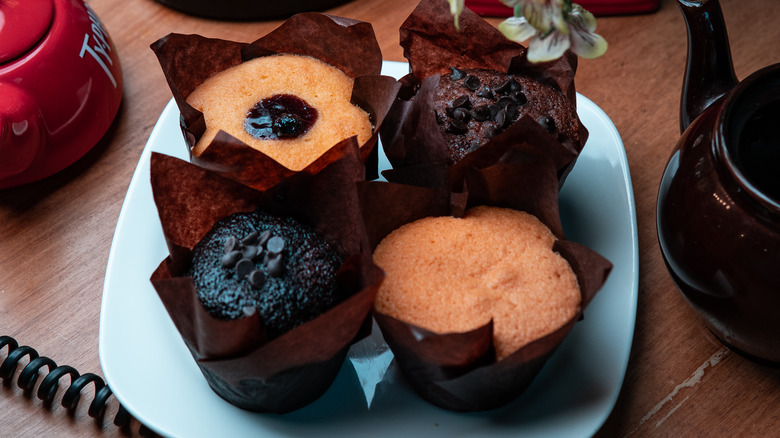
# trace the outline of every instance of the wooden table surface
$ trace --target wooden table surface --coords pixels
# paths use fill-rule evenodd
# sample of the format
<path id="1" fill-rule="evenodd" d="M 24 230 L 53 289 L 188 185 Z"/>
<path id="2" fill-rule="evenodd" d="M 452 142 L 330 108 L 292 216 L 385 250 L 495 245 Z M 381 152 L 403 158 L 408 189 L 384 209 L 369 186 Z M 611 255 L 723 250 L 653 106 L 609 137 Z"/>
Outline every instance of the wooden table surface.
<path id="1" fill-rule="evenodd" d="M 655 210 L 658 185 L 668 157 L 679 135 L 678 107 L 686 54 L 686 30 L 675 1 L 664 0 L 658 12 L 644 15 L 598 18 L 599 31 L 610 43 L 609 51 L 597 60 L 581 60 L 576 82 L 577 90 L 599 105 L 612 118 L 625 144 L 633 182 L 639 230 L 640 260 L 638 313 L 628 369 L 617 404 L 598 436 L 777 436 L 780 419 L 780 371 L 748 361 L 723 347 L 703 326 L 676 289 L 664 265 L 656 237 Z M 124 98 L 113 133 L 106 142 L 74 166 L 49 179 L 20 188 L 0 190 L 0 335 L 10 335 L 58 362 L 101 375 L 98 348 L 100 308 L 105 269 L 116 222 L 128 185 L 150 132 L 171 95 L 149 44 L 170 32 L 192 33 L 238 41 L 252 41 L 277 26 L 279 22 L 227 23 L 196 18 L 179 13 L 150 0 L 88 0 L 113 39 L 121 60 L 125 83 Z M 730 35 L 736 71 L 740 78 L 768 64 L 780 62 L 780 2 L 760 0 L 722 0 L 722 5 Z M 108 421 L 97 426 L 81 406 L 73 419 L 58 404 L 48 411 L 37 399 L 27 397 L 13 384 L 0 387 L 0 436 L 120 436 L 120 432 Z M 403 61 L 397 29 L 416 4 L 417 0 L 355 0 L 328 12 L 373 23 L 385 59 Z M 133 422 L 130 433 L 137 436 L 138 422 Z"/>

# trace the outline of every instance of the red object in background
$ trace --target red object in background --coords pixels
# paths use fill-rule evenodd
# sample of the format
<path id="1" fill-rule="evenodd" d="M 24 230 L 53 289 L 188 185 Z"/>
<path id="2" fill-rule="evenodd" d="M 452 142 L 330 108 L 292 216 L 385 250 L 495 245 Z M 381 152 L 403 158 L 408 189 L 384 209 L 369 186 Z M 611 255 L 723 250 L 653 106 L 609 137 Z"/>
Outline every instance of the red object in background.
<path id="1" fill-rule="evenodd" d="M 621 15 L 651 12 L 657 10 L 660 4 L 660 0 L 575 0 L 574 2 L 579 4 L 584 8 L 595 15 L 599 16 L 610 15 Z M 513 15 L 513 10 L 496 0 L 465 0 L 465 6 L 481 16 L 506 17 Z"/>
<path id="2" fill-rule="evenodd" d="M 36 0 L 8 1 L 0 0 L 0 188 L 17 186 L 47 177 L 71 165 L 93 148 L 108 130 L 116 115 L 121 101 L 123 84 L 118 57 L 108 35 L 97 17 L 82 0 Z"/>

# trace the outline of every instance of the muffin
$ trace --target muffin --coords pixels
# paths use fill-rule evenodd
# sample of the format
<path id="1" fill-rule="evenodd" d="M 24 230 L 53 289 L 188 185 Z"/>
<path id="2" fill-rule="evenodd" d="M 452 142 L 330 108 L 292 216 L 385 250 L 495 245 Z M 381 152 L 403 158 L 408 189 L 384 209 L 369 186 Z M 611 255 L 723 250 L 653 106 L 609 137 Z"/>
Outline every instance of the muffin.
<path id="1" fill-rule="evenodd" d="M 150 168 L 152 192 L 170 254 L 151 275 L 153 286 L 210 387 L 222 398 L 238 407 L 252 411 L 282 413 L 302 408 L 324 394 L 337 375 L 350 346 L 370 332 L 370 313 L 382 274 L 371 260 L 364 229 L 357 207 L 356 183 L 364 179 L 365 170 L 356 143 L 341 143 L 316 160 L 321 171 L 313 175 L 298 173 L 262 191 L 180 159 L 152 152 Z"/>
<path id="2" fill-rule="evenodd" d="M 576 276 L 566 260 L 552 250 L 556 238 L 544 224 L 528 213 L 504 208 L 480 206 L 469 209 L 462 218 L 447 216 L 420 219 L 402 226 L 383 239 L 374 251 L 374 260 L 387 274 L 376 297 L 375 311 L 436 333 L 467 332 L 492 322 L 496 360 L 502 360 L 522 347 L 560 328 L 580 311 L 581 297 Z"/>
<path id="3" fill-rule="evenodd" d="M 256 211 L 248 213 L 235 213 L 219 221 L 193 249 L 191 266 L 188 273 L 193 280 L 201 303 L 212 316 L 226 320 L 243 317 L 248 308 L 255 309 L 263 319 L 267 337 L 273 339 L 297 326 L 314 319 L 344 299 L 335 286 L 335 276 L 344 259 L 334 247 L 308 227 L 291 217 L 277 217 Z"/>
<path id="4" fill-rule="evenodd" d="M 400 42 L 410 66 L 410 74 L 401 79 L 402 87 L 380 131 L 383 147 L 393 169 L 382 174 L 389 180 L 409 184 L 423 184 L 457 191 L 462 189 L 463 168 L 472 165 L 463 161 L 478 153 L 483 165 L 490 165 L 506 151 L 522 143 L 542 145 L 557 157 L 556 167 L 561 185 L 573 166 L 588 137 L 588 132 L 577 116 L 574 82 L 577 59 L 571 52 L 554 62 L 534 64 L 527 60 L 527 48 L 509 40 L 487 21 L 465 8 L 460 17 L 461 30 L 456 30 L 447 4 L 434 0 L 422 0 L 400 28 Z M 424 166 L 429 174 L 442 176 L 428 178 L 423 182 L 409 180 L 401 169 Z"/>
<path id="5" fill-rule="evenodd" d="M 206 130 L 192 149 L 194 156 L 200 156 L 220 130 L 225 132 L 272 158 L 288 169 L 301 171 L 333 145 L 352 136 L 357 136 L 358 145 L 366 145 L 372 134 L 373 128 L 367 112 L 350 102 L 354 80 L 337 68 L 310 57 L 283 54 L 256 58 L 219 72 L 196 87 L 186 101 L 204 114 Z"/>
<path id="6" fill-rule="evenodd" d="M 355 142 L 359 147 L 367 179 L 378 177 L 377 134 L 400 86 L 394 78 L 381 75 L 382 55 L 371 24 L 315 12 L 296 14 L 276 29 L 249 44 L 194 35 L 170 34 L 151 44 L 181 114 L 181 127 L 192 163 L 259 190 L 264 190 L 298 172 L 313 174 L 319 171 L 315 159 L 342 142 Z"/>
<path id="7" fill-rule="evenodd" d="M 605 281 L 612 264 L 586 247 L 565 239 L 558 210 L 558 183 L 555 161 L 541 149 L 510 150 L 486 167 L 469 166 L 463 171 L 464 191 L 454 192 L 438 188 L 387 182 L 359 183 L 360 203 L 375 261 L 387 274 L 375 301 L 374 316 L 402 374 L 423 399 L 437 406 L 454 411 L 481 411 L 501 407 L 521 395 L 587 309 L 588 304 Z M 424 167 L 406 169 L 425 173 Z"/>

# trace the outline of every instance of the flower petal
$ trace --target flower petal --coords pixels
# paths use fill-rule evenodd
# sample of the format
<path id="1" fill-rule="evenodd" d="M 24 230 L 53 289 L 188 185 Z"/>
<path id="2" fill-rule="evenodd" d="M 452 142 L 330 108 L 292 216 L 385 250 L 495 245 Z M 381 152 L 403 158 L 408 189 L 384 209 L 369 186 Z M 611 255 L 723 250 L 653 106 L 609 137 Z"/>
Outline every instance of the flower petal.
<path id="1" fill-rule="evenodd" d="M 591 32 L 596 31 L 597 21 L 594 15 L 588 11 L 584 9 L 581 5 L 577 4 L 572 4 L 572 9 L 569 15 L 568 20 L 570 25 L 576 23 L 586 29 L 587 31 Z"/>
<path id="2" fill-rule="evenodd" d="M 546 1 L 530 1 L 520 4 L 518 9 L 522 10 L 522 14 L 528 21 L 528 22 L 538 30 L 540 34 L 544 35 L 554 30 L 566 34 L 568 33 L 568 27 L 563 12 L 563 0 L 548 0 Z"/>
<path id="3" fill-rule="evenodd" d="M 569 37 L 558 32 L 553 32 L 543 38 L 535 37 L 530 40 L 527 55 L 529 61 L 533 63 L 551 61 L 560 58 L 569 48 L 571 44 Z"/>
<path id="4" fill-rule="evenodd" d="M 454 18 L 454 24 L 456 29 L 460 31 L 459 18 L 464 8 L 465 0 L 448 0 L 450 7 L 450 11 Z"/>
<path id="5" fill-rule="evenodd" d="M 505 37 L 511 41 L 520 42 L 524 41 L 536 35 L 536 29 L 528 23 L 528 21 L 523 17 L 510 17 L 499 24 L 498 28 Z"/>
<path id="6" fill-rule="evenodd" d="M 596 27 L 596 21 L 594 15 L 580 8 L 579 12 L 570 14 L 569 23 L 571 31 L 570 37 L 571 39 L 571 49 L 577 55 L 587 59 L 592 59 L 601 56 L 606 52 L 608 45 L 605 39 L 599 35 L 593 32 Z"/>
<path id="7" fill-rule="evenodd" d="M 608 44 L 602 36 L 594 33 L 579 33 L 573 30 L 571 38 L 571 48 L 574 53 L 583 58 L 590 59 L 596 58 L 604 54 L 607 50 Z"/>

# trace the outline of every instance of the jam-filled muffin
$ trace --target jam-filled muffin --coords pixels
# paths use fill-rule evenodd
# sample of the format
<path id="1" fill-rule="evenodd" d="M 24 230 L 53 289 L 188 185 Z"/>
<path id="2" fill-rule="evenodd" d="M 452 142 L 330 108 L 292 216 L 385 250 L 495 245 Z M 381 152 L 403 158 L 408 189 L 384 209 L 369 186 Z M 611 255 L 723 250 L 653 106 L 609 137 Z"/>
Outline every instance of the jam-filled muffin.
<path id="1" fill-rule="evenodd" d="M 220 319 L 233 319 L 243 316 L 248 309 L 256 308 L 263 320 L 268 337 L 272 339 L 320 315 L 345 298 L 338 295 L 335 286 L 335 274 L 342 264 L 342 256 L 326 241 L 310 229 L 294 219 L 277 217 L 258 212 L 233 214 L 219 221 L 195 247 L 189 275 L 193 278 L 200 301 L 211 315 Z"/>
<path id="2" fill-rule="evenodd" d="M 487 69 L 460 69 L 452 67 L 450 73 L 442 75 L 435 92 L 434 107 L 437 121 L 446 141 L 452 164 L 456 163 L 468 153 L 485 144 L 523 116 L 529 116 L 560 141 L 569 139 L 576 143 L 581 142 L 576 111 L 568 99 L 559 91 L 550 86 L 521 75 L 510 75 Z"/>
<path id="3" fill-rule="evenodd" d="M 198 157 L 221 130 L 262 152 L 289 169 L 296 171 L 303 169 L 339 141 L 356 136 L 359 144 L 365 144 L 372 135 L 373 127 L 368 113 L 350 102 L 354 80 L 337 68 L 311 57 L 287 54 L 255 58 L 217 73 L 198 86 L 187 98 L 188 103 L 205 115 L 206 131 L 191 151 Z"/>
<path id="4" fill-rule="evenodd" d="M 483 326 L 492 320 L 496 359 L 501 360 L 525 345 L 560 328 L 579 312 L 582 300 L 577 278 L 567 261 L 551 249 L 556 239 L 545 225 L 532 215 L 518 210 L 483 206 L 469 209 L 463 219 L 449 216 L 419 219 L 396 229 L 382 240 L 373 253 L 375 261 L 386 273 L 375 302 L 375 309 L 381 313 L 436 333 L 466 332 Z"/>

